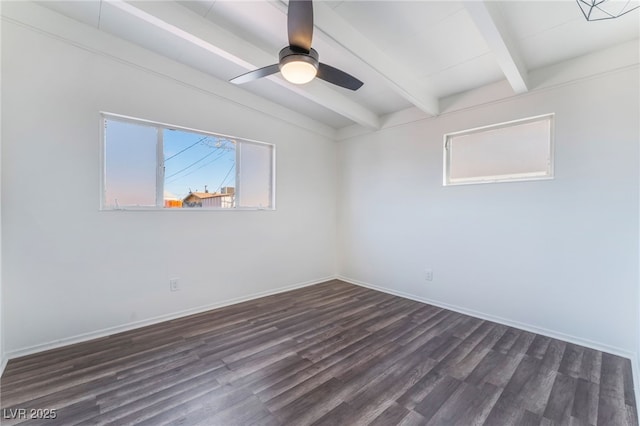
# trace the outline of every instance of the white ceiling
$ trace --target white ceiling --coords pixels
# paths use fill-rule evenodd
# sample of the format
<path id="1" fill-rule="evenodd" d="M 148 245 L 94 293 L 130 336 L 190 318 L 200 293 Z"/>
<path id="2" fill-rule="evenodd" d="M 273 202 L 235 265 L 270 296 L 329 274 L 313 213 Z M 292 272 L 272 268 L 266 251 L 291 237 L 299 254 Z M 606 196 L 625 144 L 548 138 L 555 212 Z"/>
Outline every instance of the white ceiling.
<path id="1" fill-rule="evenodd" d="M 428 115 L 440 114 L 440 99 L 506 80 L 510 84 L 511 95 L 537 89 L 528 81 L 531 71 L 559 64 L 639 38 L 640 28 L 640 9 L 619 18 L 587 23 L 575 1 L 377 1 L 318 1 L 314 2 L 315 24 L 313 46 L 319 53 L 321 61 L 350 73 L 364 82 L 364 87 L 354 92 L 317 80 L 302 86 L 292 85 L 277 75 L 242 85 L 243 89 L 303 114 L 336 129 L 356 124 L 369 128 L 378 128 L 384 116 L 415 107 Z M 87 0 L 83 1 L 42 1 L 41 5 L 199 70 L 225 81 L 252 69 L 276 63 L 279 50 L 287 44 L 286 4 L 278 0 L 260 1 L 199 0 L 191 1 L 156 1 Z"/>

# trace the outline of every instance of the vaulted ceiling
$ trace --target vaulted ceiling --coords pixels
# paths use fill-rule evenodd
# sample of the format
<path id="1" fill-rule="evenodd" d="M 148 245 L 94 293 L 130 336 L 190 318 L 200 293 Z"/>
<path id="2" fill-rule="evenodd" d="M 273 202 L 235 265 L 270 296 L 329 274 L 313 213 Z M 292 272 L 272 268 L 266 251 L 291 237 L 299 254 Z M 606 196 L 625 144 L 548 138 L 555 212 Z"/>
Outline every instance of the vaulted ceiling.
<path id="1" fill-rule="evenodd" d="M 585 67 L 593 67 L 599 70 L 638 62 L 638 41 L 640 30 L 640 9 L 618 18 L 588 23 L 575 1 L 314 1 L 315 24 L 313 46 L 320 53 L 320 60 L 348 72 L 365 83 L 356 93 L 319 80 L 300 86 L 289 83 L 278 74 L 238 86 L 335 129 L 355 127 L 379 129 L 390 116 L 409 112 L 425 117 L 442 114 L 448 107 L 447 99 L 493 85 L 501 85 L 500 98 L 535 90 L 561 75 L 565 81 L 586 76 Z M 287 3 L 278 0 L 260 1 L 198 0 L 192 1 L 148 1 L 87 0 L 83 1 L 42 1 L 41 5 L 225 81 L 250 70 L 276 63 L 279 50 L 287 44 Z M 615 51 L 616 46 L 632 47 Z"/>

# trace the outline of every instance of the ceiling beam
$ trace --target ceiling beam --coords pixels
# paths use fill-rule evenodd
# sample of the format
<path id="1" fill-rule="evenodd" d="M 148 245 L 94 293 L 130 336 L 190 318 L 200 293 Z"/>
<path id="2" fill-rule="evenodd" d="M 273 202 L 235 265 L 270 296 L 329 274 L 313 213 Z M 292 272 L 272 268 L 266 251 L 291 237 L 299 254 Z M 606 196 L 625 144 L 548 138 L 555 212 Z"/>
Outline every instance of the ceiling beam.
<path id="1" fill-rule="evenodd" d="M 430 115 L 439 115 L 439 103 L 438 98 L 429 93 L 427 89 L 411 72 L 407 67 L 394 61 L 372 42 L 358 31 L 349 23 L 324 2 L 316 1 L 314 5 L 314 20 L 315 28 L 323 35 L 358 58 L 381 76 L 394 91 L 420 109 Z M 281 0 L 270 3 L 286 14 L 288 6 Z"/>
<path id="2" fill-rule="evenodd" d="M 133 16 L 157 27 L 212 54 L 219 56 L 249 71 L 277 61 L 277 55 L 268 53 L 249 43 L 235 35 L 198 16 L 191 11 L 174 2 L 138 2 L 134 5 L 122 0 L 104 0 L 108 3 Z M 341 93 L 325 85 L 319 84 L 311 84 L 304 86 L 296 86 L 286 81 L 276 74 L 267 78 L 286 89 L 294 93 L 310 100 L 359 124 L 371 129 L 380 129 L 380 118 L 372 111 Z"/>
<path id="3" fill-rule="evenodd" d="M 494 54 L 500 67 L 515 93 L 523 93 L 528 91 L 528 73 L 526 67 L 512 41 L 508 31 L 495 4 L 482 0 L 475 1 L 465 1 L 464 4 L 471 17 L 487 43 L 489 47 Z"/>

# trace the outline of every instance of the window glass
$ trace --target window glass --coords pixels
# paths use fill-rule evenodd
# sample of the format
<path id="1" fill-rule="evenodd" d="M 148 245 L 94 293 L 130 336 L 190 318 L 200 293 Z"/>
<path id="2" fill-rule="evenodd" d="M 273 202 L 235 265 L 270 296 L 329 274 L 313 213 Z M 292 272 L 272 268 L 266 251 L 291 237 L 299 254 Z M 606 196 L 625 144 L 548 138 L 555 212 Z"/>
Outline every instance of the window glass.
<path id="1" fill-rule="evenodd" d="M 102 209 L 144 208 L 206 208 L 221 209 L 242 208 L 273 209 L 273 171 L 275 150 L 273 145 L 217 134 L 186 129 L 104 114 L 104 169 Z"/>
<path id="2" fill-rule="evenodd" d="M 222 137 L 172 129 L 164 129 L 163 133 L 164 149 L 164 189 L 163 194 L 165 207 L 213 207 L 230 208 L 234 206 L 234 200 L 228 200 L 224 203 L 220 200 L 214 200 L 216 194 L 221 194 L 223 188 L 235 188 L 236 148 L 236 141 L 230 138 Z M 189 200 L 184 206 L 179 202 L 188 197 L 190 192 L 200 194 L 199 200 Z"/>
<path id="3" fill-rule="evenodd" d="M 121 206 L 156 206 L 156 187 L 157 171 L 156 154 L 158 138 L 158 130 L 153 127 L 124 122 L 107 120 L 104 126 L 105 137 L 109 142 L 105 147 L 105 205 L 115 209 Z"/>

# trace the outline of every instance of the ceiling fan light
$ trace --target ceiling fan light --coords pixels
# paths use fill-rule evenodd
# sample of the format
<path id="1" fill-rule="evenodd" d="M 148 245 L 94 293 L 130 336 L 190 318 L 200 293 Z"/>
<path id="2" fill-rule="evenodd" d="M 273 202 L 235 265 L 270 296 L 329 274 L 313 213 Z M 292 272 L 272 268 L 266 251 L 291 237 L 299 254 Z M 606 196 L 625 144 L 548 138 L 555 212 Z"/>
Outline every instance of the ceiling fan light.
<path id="1" fill-rule="evenodd" d="M 317 68 L 311 63 L 307 61 L 293 60 L 285 63 L 279 68 L 284 78 L 288 81 L 294 84 L 304 84 L 313 80 L 317 73 Z"/>

